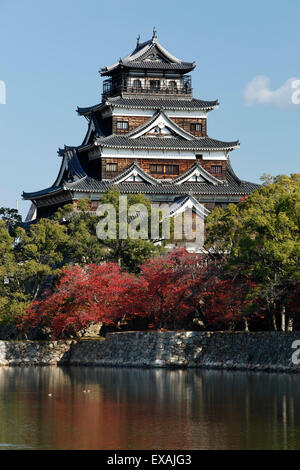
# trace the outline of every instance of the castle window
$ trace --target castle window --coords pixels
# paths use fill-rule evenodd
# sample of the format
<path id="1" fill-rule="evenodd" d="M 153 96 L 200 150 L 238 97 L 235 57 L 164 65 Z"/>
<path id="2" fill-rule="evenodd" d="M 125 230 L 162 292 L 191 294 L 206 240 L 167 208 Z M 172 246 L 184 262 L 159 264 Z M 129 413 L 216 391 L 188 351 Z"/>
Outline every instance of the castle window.
<path id="1" fill-rule="evenodd" d="M 201 132 L 202 130 L 202 123 L 190 123 L 190 130 L 193 132 Z"/>
<path id="2" fill-rule="evenodd" d="M 162 165 L 156 165 L 152 164 L 151 166 L 150 164 L 150 172 L 152 173 L 163 174 L 164 172 L 164 166 Z"/>
<path id="3" fill-rule="evenodd" d="M 129 128 L 129 122 L 127 121 L 117 121 L 117 129 L 122 130 L 128 130 Z"/>
<path id="4" fill-rule="evenodd" d="M 117 172 L 118 170 L 118 164 L 116 163 L 107 163 L 106 166 L 106 172 Z"/>
<path id="5" fill-rule="evenodd" d="M 170 81 L 169 83 L 169 87 L 171 90 L 175 90 L 177 89 L 177 85 L 176 81 Z"/>
<path id="6" fill-rule="evenodd" d="M 179 165 L 159 165 L 154 164 L 150 165 L 150 172 L 156 174 L 165 174 L 170 175 L 175 174 L 179 174 Z"/>
<path id="7" fill-rule="evenodd" d="M 211 165 L 210 172 L 213 174 L 222 174 L 222 166 L 220 165 L 213 165 L 212 167 Z"/>
<path id="8" fill-rule="evenodd" d="M 142 88 L 141 81 L 142 80 L 136 79 L 133 81 L 133 87 L 136 89 L 140 90 Z"/>
<path id="9" fill-rule="evenodd" d="M 151 80 L 150 83 L 150 89 L 153 90 L 159 90 L 160 88 L 160 80 Z"/>
<path id="10" fill-rule="evenodd" d="M 168 174 L 179 174 L 179 165 L 165 165 L 165 173 Z"/>

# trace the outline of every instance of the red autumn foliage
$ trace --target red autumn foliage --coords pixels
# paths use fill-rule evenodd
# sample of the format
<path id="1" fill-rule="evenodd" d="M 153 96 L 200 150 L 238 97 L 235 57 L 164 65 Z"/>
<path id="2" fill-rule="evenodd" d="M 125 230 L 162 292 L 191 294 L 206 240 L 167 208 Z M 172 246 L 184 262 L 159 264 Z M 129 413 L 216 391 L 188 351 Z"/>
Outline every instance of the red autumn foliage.
<path id="1" fill-rule="evenodd" d="M 222 264 L 217 262 L 207 262 L 203 256 L 188 253 L 185 249 L 179 249 L 167 255 L 154 258 L 141 266 L 141 272 L 134 290 L 128 289 L 120 301 L 119 306 L 126 318 L 143 317 L 149 321 L 148 328 L 171 328 L 176 329 L 191 325 L 193 318 L 198 317 L 202 322 L 203 326 L 220 327 L 229 322 L 242 320 L 244 310 L 247 304 L 246 296 L 251 285 L 250 281 L 236 279 L 223 280 Z"/>
<path id="2" fill-rule="evenodd" d="M 118 311 L 115 306 L 122 294 L 127 290 L 130 285 L 134 286 L 136 280 L 133 275 L 126 273 L 122 273 L 119 266 L 113 263 L 98 265 L 90 265 L 86 268 L 75 266 L 64 270 L 59 283 L 52 293 L 48 292 L 43 298 L 35 302 L 31 305 L 23 319 L 21 327 L 25 329 L 29 327 L 42 326 L 50 327 L 53 337 L 62 337 L 86 327 L 93 322 L 101 322 L 110 324 L 118 321 Z"/>
<path id="3" fill-rule="evenodd" d="M 261 319 L 264 307 L 255 299 L 256 284 L 236 273 L 229 278 L 222 261 L 210 261 L 202 256 L 188 253 L 185 249 L 180 249 L 152 259 L 141 266 L 139 276 L 123 272 L 117 264 L 113 263 L 98 265 L 89 265 L 84 268 L 77 266 L 70 267 L 64 270 L 60 279 L 54 289 L 32 304 L 23 318 L 21 328 L 45 326 L 50 328 L 53 338 L 69 336 L 95 322 L 101 322 L 107 325 L 117 325 L 120 320 L 128 322 L 133 321 L 133 329 L 136 320 L 142 321 L 143 328 L 179 329 L 193 326 L 193 319 L 197 318 L 204 328 L 219 329 L 238 323 L 250 313 L 247 312 L 249 291 L 252 297 L 251 317 Z M 299 300 L 300 283 L 294 285 L 287 297 L 287 309 L 299 313 Z"/>
<path id="4" fill-rule="evenodd" d="M 192 294 L 192 289 L 201 271 L 201 260 L 200 256 L 188 253 L 185 249 L 179 249 L 167 255 L 159 256 L 148 261 L 140 267 L 141 271 L 139 277 L 139 282 L 135 284 L 134 289 L 130 288 L 120 300 L 119 307 L 127 318 L 142 317 L 148 319 L 150 328 L 177 328 L 182 325 L 186 318 L 194 313 L 197 300 Z"/>
<path id="5" fill-rule="evenodd" d="M 243 320 L 243 314 L 248 303 L 247 298 L 247 294 L 252 284 L 248 281 L 237 278 L 233 279 L 223 279 L 216 275 L 212 275 L 207 277 L 205 284 L 205 289 L 201 294 L 201 299 L 203 303 L 203 307 L 202 309 L 207 321 L 207 324 L 215 327 L 224 325 L 229 322 L 238 321 Z"/>

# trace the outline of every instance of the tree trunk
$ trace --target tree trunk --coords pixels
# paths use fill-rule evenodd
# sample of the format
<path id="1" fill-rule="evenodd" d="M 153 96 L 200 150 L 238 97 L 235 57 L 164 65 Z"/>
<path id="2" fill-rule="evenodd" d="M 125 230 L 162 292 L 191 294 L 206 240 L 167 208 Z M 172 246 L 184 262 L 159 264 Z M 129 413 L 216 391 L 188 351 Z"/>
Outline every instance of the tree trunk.
<path id="1" fill-rule="evenodd" d="M 272 313 L 272 322 L 273 330 L 276 331 L 277 331 L 276 316 L 276 314 L 274 313 Z"/>
<path id="2" fill-rule="evenodd" d="M 33 302 L 35 301 L 39 293 L 40 289 L 40 284 L 38 284 L 35 290 L 35 291 L 32 301 Z"/>
<path id="3" fill-rule="evenodd" d="M 249 332 L 249 325 L 248 320 L 246 317 L 244 323 L 245 327 L 244 330 L 245 332 Z"/>
<path id="4" fill-rule="evenodd" d="M 283 305 L 281 309 L 281 331 L 286 331 L 286 321 L 285 306 Z"/>
<path id="5" fill-rule="evenodd" d="M 293 318 L 289 317 L 288 319 L 287 326 L 287 331 L 293 331 Z"/>

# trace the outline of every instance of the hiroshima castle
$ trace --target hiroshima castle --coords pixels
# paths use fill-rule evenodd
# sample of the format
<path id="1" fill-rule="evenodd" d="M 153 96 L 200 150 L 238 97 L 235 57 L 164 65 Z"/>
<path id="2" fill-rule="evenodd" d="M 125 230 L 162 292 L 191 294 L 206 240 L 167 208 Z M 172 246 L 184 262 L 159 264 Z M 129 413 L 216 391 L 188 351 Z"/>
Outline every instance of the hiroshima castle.
<path id="1" fill-rule="evenodd" d="M 58 155 L 62 160 L 56 180 L 50 187 L 34 192 L 23 192 L 23 199 L 33 201 L 26 221 L 50 216 L 61 206 L 67 203 L 73 203 L 75 207 L 80 198 L 90 198 L 90 211 L 96 211 L 103 195 L 114 184 L 122 194 L 144 194 L 155 204 L 169 204 L 173 215 L 187 207 L 192 208 L 196 214 L 204 219 L 215 206 L 225 207 L 229 203 L 235 203 L 256 189 L 259 185 L 239 179 L 231 166 L 229 153 L 239 147 L 239 140 L 225 142 L 208 136 L 207 116 L 209 112 L 218 108 L 218 100 L 210 101 L 194 98 L 190 73 L 195 67 L 195 62 L 184 62 L 169 52 L 158 42 L 156 29 L 154 27 L 152 38 L 143 43 L 138 36 L 136 46 L 130 54 L 111 65 L 100 69 L 100 74 L 104 79 L 101 103 L 88 107 L 79 107 L 76 112 L 87 119 L 88 126 L 82 145 L 59 148 Z"/>

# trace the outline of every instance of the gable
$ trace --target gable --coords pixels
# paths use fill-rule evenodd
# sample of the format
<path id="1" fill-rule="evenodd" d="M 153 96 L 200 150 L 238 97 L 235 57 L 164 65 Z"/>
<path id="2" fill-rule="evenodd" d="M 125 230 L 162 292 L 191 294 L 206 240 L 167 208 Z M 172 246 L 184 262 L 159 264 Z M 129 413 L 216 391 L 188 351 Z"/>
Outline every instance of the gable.
<path id="1" fill-rule="evenodd" d="M 134 139 L 148 135 L 147 136 L 174 137 L 178 137 L 187 140 L 192 140 L 195 138 L 193 135 L 182 129 L 174 122 L 170 119 L 166 115 L 163 111 L 158 111 L 155 115 L 143 124 L 128 134 L 128 137 Z"/>
<path id="2" fill-rule="evenodd" d="M 204 205 L 198 202 L 194 197 L 190 195 L 186 195 L 173 203 L 170 207 L 170 215 L 171 217 L 175 217 L 184 212 L 190 210 L 194 212 L 200 217 L 204 219 L 205 217 L 209 215 L 210 211 L 206 209 Z"/>
<path id="3" fill-rule="evenodd" d="M 170 63 L 170 61 L 165 55 L 161 53 L 156 45 L 150 48 L 150 50 L 139 59 L 140 62 L 144 62 L 153 61 L 163 63 Z"/>
<path id="4" fill-rule="evenodd" d="M 122 180 L 120 181 L 125 182 L 148 182 L 135 170 L 134 170 L 126 177 Z"/>
<path id="5" fill-rule="evenodd" d="M 174 132 L 170 131 L 172 130 L 162 123 L 163 124 L 158 124 L 158 125 L 150 129 L 146 135 L 149 136 L 174 136 Z"/>
<path id="6" fill-rule="evenodd" d="M 194 182 L 203 183 L 209 183 L 215 185 L 220 185 L 224 184 L 224 182 L 218 179 L 209 173 L 197 162 L 198 163 L 194 164 L 191 168 L 181 175 L 172 181 L 176 184 L 179 185 L 186 183 Z"/>
<path id="7" fill-rule="evenodd" d="M 199 170 L 197 170 L 189 176 L 185 181 L 186 182 L 207 182 L 201 175 Z"/>
<path id="8" fill-rule="evenodd" d="M 157 180 L 142 170 L 137 163 L 133 163 L 122 173 L 111 180 L 111 183 L 117 184 L 125 182 L 141 182 L 149 184 L 157 184 Z"/>

